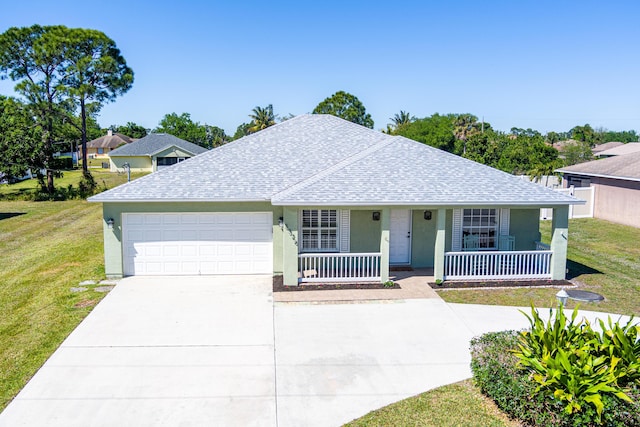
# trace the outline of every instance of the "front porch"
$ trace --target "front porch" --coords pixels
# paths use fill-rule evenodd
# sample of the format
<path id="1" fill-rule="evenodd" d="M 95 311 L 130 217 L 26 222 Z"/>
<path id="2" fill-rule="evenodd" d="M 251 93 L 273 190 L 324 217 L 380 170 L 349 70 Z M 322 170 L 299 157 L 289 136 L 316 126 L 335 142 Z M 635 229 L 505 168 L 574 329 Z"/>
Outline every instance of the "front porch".
<path id="1" fill-rule="evenodd" d="M 298 238 L 300 210 L 285 208 L 282 226 L 285 231 L 284 250 L 284 280 L 287 285 L 322 283 L 383 283 L 391 279 L 390 268 L 398 264 L 414 268 L 432 268 L 434 281 L 541 280 L 563 280 L 565 276 L 568 227 L 567 206 L 553 207 L 555 214 L 552 226 L 551 245 L 540 244 L 538 212 L 530 208 L 526 213 L 523 209 L 504 209 L 485 209 L 495 211 L 495 234 L 479 234 L 480 242 L 479 246 L 468 245 L 469 230 L 464 227 L 465 222 L 456 223 L 456 208 L 429 209 L 425 207 L 414 207 L 405 210 L 409 212 L 409 229 L 394 234 L 393 209 L 372 207 L 367 209 L 351 210 L 351 225 L 345 229 L 339 221 L 337 227 L 336 240 L 348 241 L 346 245 L 340 245 L 332 252 L 300 250 Z M 398 262 L 394 254 L 398 239 L 409 242 L 406 256 L 407 262 Z M 296 259 L 291 271 L 286 259 Z M 365 248 L 362 236 L 362 231 L 368 231 Z M 347 239 L 343 231 L 351 234 Z"/>
<path id="2" fill-rule="evenodd" d="M 553 253 L 548 245 L 537 242 L 537 249 L 530 251 L 480 251 L 444 252 L 444 273 L 441 280 L 515 280 L 538 279 L 552 279 L 551 267 Z M 350 283 L 373 282 L 378 283 L 382 281 L 380 270 L 381 253 L 349 253 L 345 254 L 317 253 L 315 254 L 299 254 L 299 283 Z"/>

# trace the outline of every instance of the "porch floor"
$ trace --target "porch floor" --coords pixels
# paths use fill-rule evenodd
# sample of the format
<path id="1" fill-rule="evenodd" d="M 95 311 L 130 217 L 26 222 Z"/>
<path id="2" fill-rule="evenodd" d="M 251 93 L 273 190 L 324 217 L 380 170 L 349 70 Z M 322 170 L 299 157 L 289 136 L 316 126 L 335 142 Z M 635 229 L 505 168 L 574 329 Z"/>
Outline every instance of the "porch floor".
<path id="1" fill-rule="evenodd" d="M 292 302 L 311 303 L 334 302 L 349 302 L 383 300 L 427 299 L 434 298 L 439 299 L 438 294 L 427 284 L 434 281 L 433 269 L 417 269 L 410 271 L 390 271 L 390 278 L 399 285 L 401 289 L 351 289 L 329 290 L 302 291 L 290 292 L 277 292 L 273 293 L 275 302 Z"/>

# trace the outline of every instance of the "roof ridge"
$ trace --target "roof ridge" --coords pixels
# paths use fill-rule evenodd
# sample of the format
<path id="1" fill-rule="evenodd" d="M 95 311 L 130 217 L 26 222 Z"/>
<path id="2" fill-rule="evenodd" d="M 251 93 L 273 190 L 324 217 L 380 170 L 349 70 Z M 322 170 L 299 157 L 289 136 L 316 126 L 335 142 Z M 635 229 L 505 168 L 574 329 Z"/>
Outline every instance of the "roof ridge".
<path id="1" fill-rule="evenodd" d="M 381 140 L 367 148 L 350 156 L 331 166 L 282 190 L 277 192 L 270 197 L 272 201 L 278 198 L 285 197 L 320 180 L 321 179 L 356 162 L 381 149 L 392 143 L 395 139 L 395 137 L 388 137 L 387 135 L 381 134 Z"/>

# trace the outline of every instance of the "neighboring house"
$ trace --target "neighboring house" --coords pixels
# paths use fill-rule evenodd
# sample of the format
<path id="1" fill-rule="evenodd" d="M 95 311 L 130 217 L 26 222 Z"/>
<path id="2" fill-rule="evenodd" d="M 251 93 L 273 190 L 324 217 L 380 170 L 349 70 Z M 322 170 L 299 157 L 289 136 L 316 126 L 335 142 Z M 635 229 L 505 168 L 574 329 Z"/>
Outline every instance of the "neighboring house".
<path id="1" fill-rule="evenodd" d="M 489 167 L 400 136 L 387 135 L 329 115 L 302 115 L 209 151 L 190 160 L 91 197 L 89 201 L 103 203 L 106 275 L 111 276 L 147 275 L 282 274 L 285 286 L 304 282 L 388 281 L 390 265 L 434 269 L 435 279 L 565 279 L 569 206 L 581 201 Z M 539 243 L 539 208 L 554 209 L 553 234 L 550 248 Z"/>
<path id="2" fill-rule="evenodd" d="M 597 145 L 592 148 L 592 152 L 594 156 L 598 156 L 601 152 L 618 147 L 624 145 L 624 143 L 623 142 L 613 141 L 614 142 L 609 142 Z"/>
<path id="3" fill-rule="evenodd" d="M 640 142 L 633 143 L 628 143 L 620 145 L 616 147 L 605 150 L 593 154 L 597 157 L 603 158 L 624 155 L 640 152 Z"/>
<path id="4" fill-rule="evenodd" d="M 594 217 L 640 228 L 640 151 L 630 154 L 620 155 L 566 167 L 559 169 L 558 172 L 563 173 L 564 187 L 594 187 L 595 191 L 594 198 Z"/>
<path id="5" fill-rule="evenodd" d="M 133 139 L 123 134 L 115 133 L 111 130 L 108 130 L 108 134 L 101 137 L 87 142 L 87 158 L 107 158 L 110 152 L 123 145 L 128 144 L 134 141 Z M 80 152 L 82 152 L 82 148 L 80 145 Z"/>
<path id="6" fill-rule="evenodd" d="M 110 161 L 110 168 L 112 172 L 121 171 L 125 168 L 125 163 L 129 165 L 131 171 L 141 171 L 154 172 L 165 167 L 170 166 L 207 151 L 207 149 L 169 134 L 161 133 L 152 133 L 132 143 L 122 147 L 109 153 Z"/>

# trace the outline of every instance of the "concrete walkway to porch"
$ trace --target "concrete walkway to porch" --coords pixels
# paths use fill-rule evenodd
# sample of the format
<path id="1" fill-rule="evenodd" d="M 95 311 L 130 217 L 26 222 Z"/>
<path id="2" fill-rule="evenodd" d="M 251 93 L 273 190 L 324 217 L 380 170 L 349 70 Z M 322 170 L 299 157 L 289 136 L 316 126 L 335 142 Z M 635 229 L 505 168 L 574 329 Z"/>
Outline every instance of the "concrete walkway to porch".
<path id="1" fill-rule="evenodd" d="M 410 271 L 390 271 L 390 279 L 400 285 L 400 289 L 351 289 L 274 292 L 274 302 L 323 302 L 393 300 L 422 299 L 440 299 L 437 293 L 427 284 L 434 281 L 433 269 L 415 269 Z"/>

